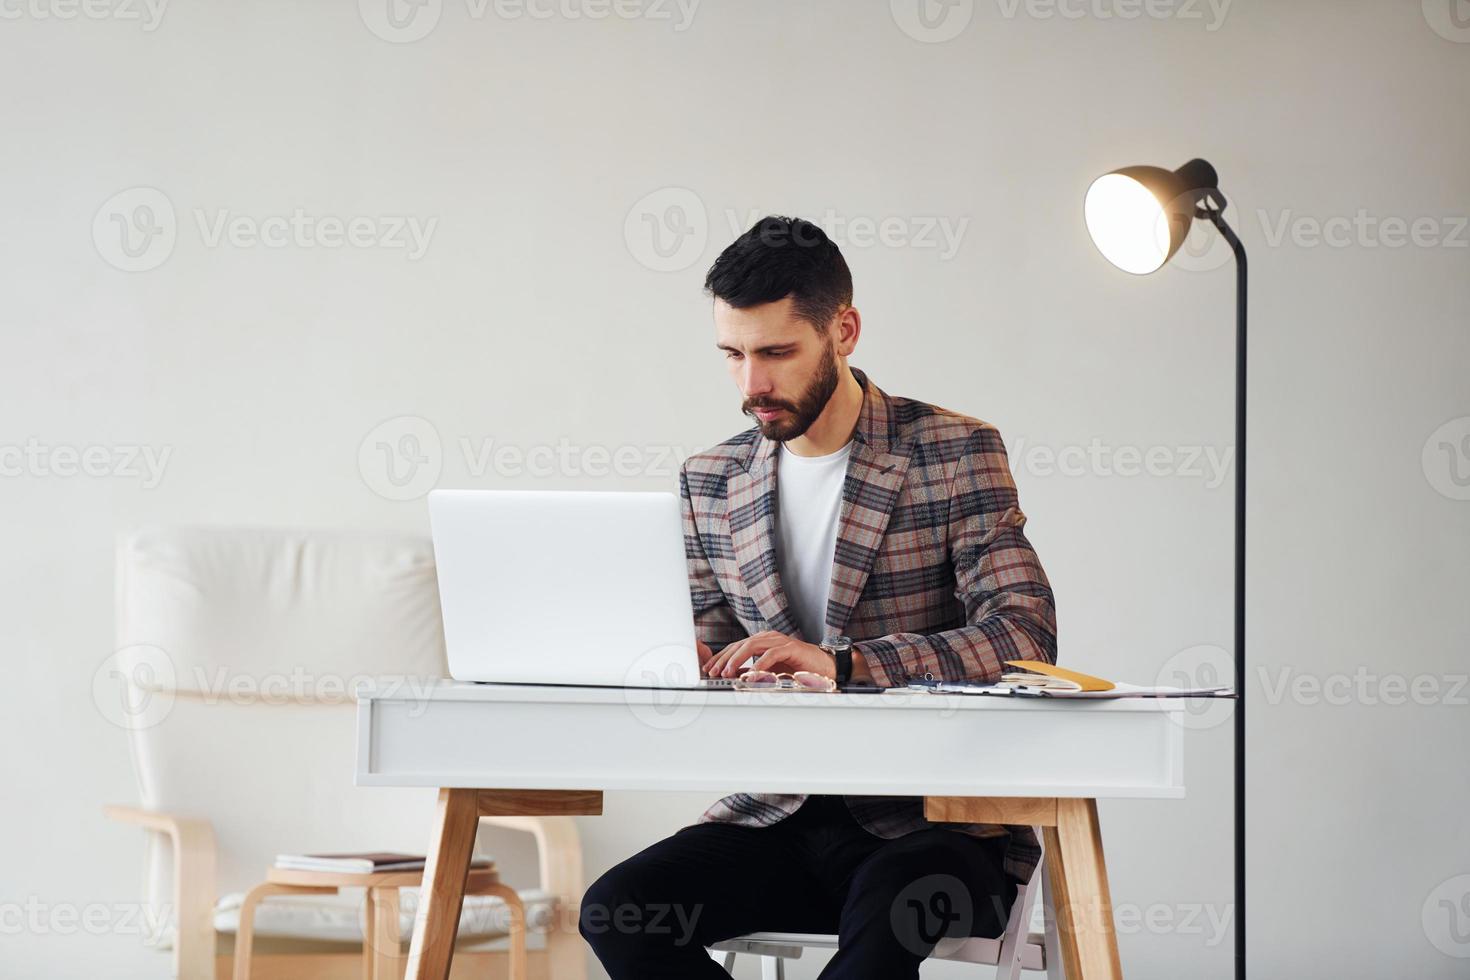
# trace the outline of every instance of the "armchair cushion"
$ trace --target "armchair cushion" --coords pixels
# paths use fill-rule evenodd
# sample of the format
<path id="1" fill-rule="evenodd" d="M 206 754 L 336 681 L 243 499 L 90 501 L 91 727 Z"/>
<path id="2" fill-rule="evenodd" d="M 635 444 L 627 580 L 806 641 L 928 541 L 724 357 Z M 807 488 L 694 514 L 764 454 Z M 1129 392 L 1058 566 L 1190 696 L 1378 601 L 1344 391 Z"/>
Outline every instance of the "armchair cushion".
<path id="1" fill-rule="evenodd" d="M 362 889 L 344 889 L 340 894 L 318 895 L 276 895 L 265 898 L 256 908 L 255 933 L 257 937 L 331 942 L 360 943 L 363 938 L 362 920 L 364 905 Z M 461 941 L 474 941 L 509 934 L 509 910 L 501 897 L 486 895 L 467 895 L 464 900 L 459 933 Z M 557 902 L 553 895 L 539 889 L 517 890 L 525 906 L 529 932 L 544 931 L 554 923 Z M 234 893 L 222 897 L 215 907 L 214 922 L 217 933 L 235 934 L 244 893 Z M 406 939 L 411 933 L 418 900 L 419 888 L 400 889 L 400 911 L 399 934 Z"/>

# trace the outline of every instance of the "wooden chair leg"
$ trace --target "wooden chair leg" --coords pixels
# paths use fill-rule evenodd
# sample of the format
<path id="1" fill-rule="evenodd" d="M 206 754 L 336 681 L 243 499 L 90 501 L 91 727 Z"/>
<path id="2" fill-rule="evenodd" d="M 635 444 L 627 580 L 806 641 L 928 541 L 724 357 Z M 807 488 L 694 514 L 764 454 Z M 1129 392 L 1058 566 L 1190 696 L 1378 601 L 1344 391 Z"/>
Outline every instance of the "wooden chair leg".
<path id="1" fill-rule="evenodd" d="M 577 928 L 578 909 L 574 906 L 558 912 L 557 917 L 550 931 L 546 934 L 545 957 L 548 975 L 556 980 L 586 980 L 588 947 Z"/>
<path id="2" fill-rule="evenodd" d="M 1058 800 L 1057 826 L 1046 828 L 1046 846 L 1057 926 L 1066 976 L 1074 980 L 1121 980 L 1122 973 L 1095 799 L 1065 798 Z"/>
<path id="3" fill-rule="evenodd" d="M 253 947 L 253 922 L 256 908 L 262 899 L 272 895 L 289 894 L 312 894 L 335 893 L 338 889 L 330 887 L 314 887 L 261 883 L 247 892 L 241 904 L 235 940 L 233 975 L 234 980 L 249 980 L 250 976 Z"/>
<path id="4" fill-rule="evenodd" d="M 368 889 L 364 944 L 364 977 L 368 980 L 400 980 L 398 968 L 401 958 L 399 925 L 400 897 L 397 886 Z"/>
<path id="5" fill-rule="evenodd" d="M 515 890 L 502 882 L 477 889 L 476 894 L 494 895 L 499 896 L 506 904 L 510 914 L 509 933 L 510 950 L 508 955 L 509 967 L 508 980 L 527 980 L 528 972 L 526 945 L 526 916 L 523 902 Z"/>
<path id="6" fill-rule="evenodd" d="M 374 958 L 376 946 L 375 938 L 377 889 L 366 888 L 363 895 L 363 908 L 360 921 L 363 937 L 361 952 L 362 965 L 361 972 L 362 980 L 375 980 L 376 972 Z"/>

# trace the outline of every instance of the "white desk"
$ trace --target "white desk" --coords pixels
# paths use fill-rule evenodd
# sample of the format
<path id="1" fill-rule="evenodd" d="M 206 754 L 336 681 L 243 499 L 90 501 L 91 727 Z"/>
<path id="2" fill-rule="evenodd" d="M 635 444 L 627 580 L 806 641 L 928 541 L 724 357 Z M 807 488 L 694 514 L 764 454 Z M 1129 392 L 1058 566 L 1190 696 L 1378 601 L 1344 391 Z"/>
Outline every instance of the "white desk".
<path id="1" fill-rule="evenodd" d="M 359 698 L 357 784 L 439 787 L 439 806 L 407 973 L 414 980 L 446 979 L 478 816 L 601 814 L 603 790 L 811 793 L 924 796 L 932 820 L 1042 825 L 1067 974 L 1073 980 L 1112 980 L 1121 976 L 1095 800 L 1112 797 L 1183 797 L 1183 727 L 1179 700 L 1074 701 L 921 694 L 829 695 L 719 691 L 704 692 L 462 684 L 445 681 L 431 687 L 364 691 Z M 727 750 L 756 739 L 775 744 L 850 745 L 861 749 L 844 755 L 824 753 L 819 767 L 771 766 L 769 753 Z M 726 748 L 712 764 L 710 746 Z"/>

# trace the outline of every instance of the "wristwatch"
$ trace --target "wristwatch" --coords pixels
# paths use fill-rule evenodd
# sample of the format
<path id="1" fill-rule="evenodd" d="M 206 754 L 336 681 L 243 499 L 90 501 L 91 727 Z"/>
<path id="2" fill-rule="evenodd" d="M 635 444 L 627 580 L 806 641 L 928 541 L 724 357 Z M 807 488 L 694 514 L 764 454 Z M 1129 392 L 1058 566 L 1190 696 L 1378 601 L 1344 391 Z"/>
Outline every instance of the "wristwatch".
<path id="1" fill-rule="evenodd" d="M 840 686 L 849 683 L 852 673 L 852 654 L 853 642 L 848 636 L 839 636 L 820 644 L 821 648 L 833 656 L 835 663 L 836 672 L 835 681 Z"/>

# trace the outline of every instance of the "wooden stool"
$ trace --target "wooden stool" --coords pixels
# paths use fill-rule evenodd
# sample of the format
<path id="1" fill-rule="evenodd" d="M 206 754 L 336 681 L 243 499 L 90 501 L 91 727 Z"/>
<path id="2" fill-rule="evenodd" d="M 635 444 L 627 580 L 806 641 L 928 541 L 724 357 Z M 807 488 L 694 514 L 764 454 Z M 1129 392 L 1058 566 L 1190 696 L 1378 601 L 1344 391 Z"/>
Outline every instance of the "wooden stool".
<path id="1" fill-rule="evenodd" d="M 257 904 L 267 896 L 289 894 L 333 894 L 345 887 L 364 887 L 366 897 L 363 950 L 363 980 L 398 980 L 400 955 L 398 888 L 421 886 L 421 871 L 400 871 L 369 873 L 320 872 L 271 868 L 266 881 L 249 890 L 241 904 L 234 951 L 233 980 L 250 980 L 254 915 Z M 509 980 L 527 980 L 525 910 L 517 892 L 501 882 L 494 866 L 469 870 L 464 893 L 468 895 L 497 895 L 505 901 L 510 912 Z"/>

